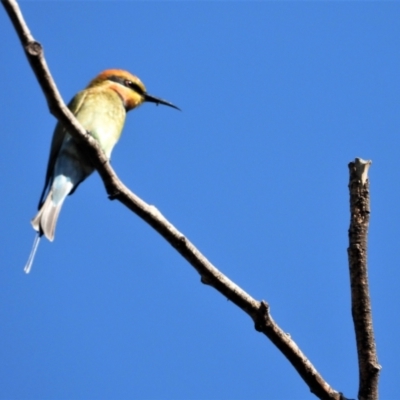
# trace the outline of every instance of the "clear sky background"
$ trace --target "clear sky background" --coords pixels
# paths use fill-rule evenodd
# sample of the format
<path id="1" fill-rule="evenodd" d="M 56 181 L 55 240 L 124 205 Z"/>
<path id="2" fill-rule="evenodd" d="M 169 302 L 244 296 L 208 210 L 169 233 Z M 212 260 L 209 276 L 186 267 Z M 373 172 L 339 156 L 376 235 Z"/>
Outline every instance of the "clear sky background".
<path id="1" fill-rule="evenodd" d="M 351 312 L 347 256 L 349 216 L 348 163 L 358 157 L 374 161 L 370 170 L 372 211 L 369 240 L 369 270 L 374 322 L 381 373 L 380 398 L 395 399 L 399 397 L 400 270 L 400 2 L 23 2 L 21 8 L 34 37 L 44 45 L 46 60 L 66 102 L 103 69 L 124 68 L 141 77 L 149 92 L 181 106 L 183 112 L 147 104 L 129 114 L 122 137 L 113 153 L 112 164 L 121 179 L 136 194 L 157 208 L 208 257 L 211 262 L 256 299 L 269 301 L 273 318 L 295 341 L 330 385 L 350 398 L 357 398 L 358 370 Z M 116 201 L 109 201 L 99 176 L 95 173 L 64 203 L 53 244 L 43 239 L 29 277 L 22 272 L 35 235 L 28 221 L 34 216 L 44 180 L 50 142 L 55 124 L 3 7 L 0 11 L 1 62 L 0 67 L 1 174 L 0 319 L 0 399 L 311 399 L 315 398 L 285 358 L 264 336 L 255 331 L 251 319 L 216 291 L 204 285 L 195 270 L 150 227 Z"/>

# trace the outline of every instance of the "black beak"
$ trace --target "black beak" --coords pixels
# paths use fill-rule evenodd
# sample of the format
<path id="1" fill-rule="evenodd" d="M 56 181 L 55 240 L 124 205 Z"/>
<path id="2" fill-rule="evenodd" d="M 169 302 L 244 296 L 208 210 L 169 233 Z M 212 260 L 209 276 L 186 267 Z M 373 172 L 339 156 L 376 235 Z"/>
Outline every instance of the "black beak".
<path id="1" fill-rule="evenodd" d="M 179 108 L 171 103 L 162 99 L 152 96 L 146 93 L 143 94 L 144 100 L 146 102 L 152 102 L 157 104 L 158 105 L 160 104 L 168 106 L 176 109 L 180 111 L 181 111 L 180 108 Z"/>

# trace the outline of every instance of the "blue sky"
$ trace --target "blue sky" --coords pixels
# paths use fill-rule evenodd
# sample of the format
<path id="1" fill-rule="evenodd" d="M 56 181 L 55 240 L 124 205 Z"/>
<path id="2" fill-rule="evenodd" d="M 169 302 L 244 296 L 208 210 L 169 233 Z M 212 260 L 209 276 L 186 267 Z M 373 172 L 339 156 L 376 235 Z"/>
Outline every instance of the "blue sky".
<path id="1" fill-rule="evenodd" d="M 24 2 L 20 5 L 34 37 L 44 45 L 46 60 L 66 102 L 103 69 L 124 68 L 139 76 L 150 93 L 176 103 L 183 111 L 147 104 L 129 114 L 122 137 L 113 153 L 112 164 L 121 179 L 136 194 L 157 208 L 207 256 L 217 267 L 256 299 L 269 301 L 273 318 L 297 343 L 331 386 L 351 398 L 356 398 L 358 386 L 357 359 L 351 315 L 347 257 L 349 213 L 347 164 L 356 157 L 371 159 L 371 219 L 369 241 L 369 271 L 375 331 L 381 372 L 380 393 L 382 400 L 398 397 L 400 313 L 400 172 L 396 165 L 400 152 L 400 3 L 394 2 Z M 201 284 L 198 274 L 157 233 L 119 203 L 109 201 L 98 175 L 94 173 L 64 204 L 53 243 L 42 241 L 30 276 L 22 272 L 35 235 L 28 221 L 34 216 L 43 182 L 54 121 L 6 14 L 1 7 L 0 118 L 2 122 L 0 161 L 2 166 L 0 302 L 1 330 L 0 399 L 310 399 L 315 398 L 291 366 L 266 338 L 254 330 L 251 319 L 214 290 Z"/>

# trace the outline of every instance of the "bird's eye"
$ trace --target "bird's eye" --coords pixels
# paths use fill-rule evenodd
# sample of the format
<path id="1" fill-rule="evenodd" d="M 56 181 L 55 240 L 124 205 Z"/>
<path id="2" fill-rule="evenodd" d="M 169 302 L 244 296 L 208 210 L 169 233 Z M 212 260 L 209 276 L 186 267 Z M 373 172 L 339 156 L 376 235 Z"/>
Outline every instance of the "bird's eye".
<path id="1" fill-rule="evenodd" d="M 145 94 L 144 93 L 143 89 L 136 83 L 129 80 L 126 80 L 125 83 L 125 85 L 136 92 L 141 95 Z"/>

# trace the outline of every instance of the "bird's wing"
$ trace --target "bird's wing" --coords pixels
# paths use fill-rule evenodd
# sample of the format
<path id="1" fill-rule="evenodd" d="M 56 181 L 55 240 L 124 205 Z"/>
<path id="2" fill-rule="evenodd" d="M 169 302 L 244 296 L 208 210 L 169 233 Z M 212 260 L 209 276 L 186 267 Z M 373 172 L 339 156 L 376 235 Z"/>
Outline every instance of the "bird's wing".
<path id="1" fill-rule="evenodd" d="M 53 174 L 54 168 L 58 155 L 67 132 L 66 130 L 60 122 L 58 122 L 54 131 L 52 140 L 51 145 L 50 153 L 46 172 L 45 183 L 41 195 L 38 207 L 39 210 L 42 205 Z M 87 94 L 87 91 L 81 91 L 72 99 L 68 105 L 68 107 L 75 116 L 78 113 L 81 107 Z"/>

